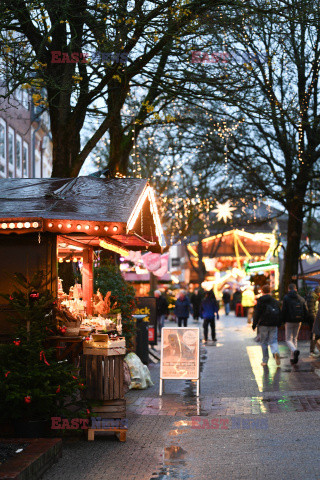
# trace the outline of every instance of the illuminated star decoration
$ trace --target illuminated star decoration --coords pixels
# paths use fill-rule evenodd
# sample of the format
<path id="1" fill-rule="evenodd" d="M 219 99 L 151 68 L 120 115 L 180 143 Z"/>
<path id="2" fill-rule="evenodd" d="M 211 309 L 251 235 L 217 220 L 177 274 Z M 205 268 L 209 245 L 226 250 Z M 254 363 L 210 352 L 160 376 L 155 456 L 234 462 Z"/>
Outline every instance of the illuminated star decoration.
<path id="1" fill-rule="evenodd" d="M 217 202 L 217 208 L 212 211 L 216 213 L 217 219 L 219 222 L 222 218 L 225 223 L 227 223 L 227 219 L 231 219 L 232 217 L 232 213 L 236 208 L 231 206 L 230 203 L 230 199 L 223 204 L 219 204 L 221 203 Z"/>

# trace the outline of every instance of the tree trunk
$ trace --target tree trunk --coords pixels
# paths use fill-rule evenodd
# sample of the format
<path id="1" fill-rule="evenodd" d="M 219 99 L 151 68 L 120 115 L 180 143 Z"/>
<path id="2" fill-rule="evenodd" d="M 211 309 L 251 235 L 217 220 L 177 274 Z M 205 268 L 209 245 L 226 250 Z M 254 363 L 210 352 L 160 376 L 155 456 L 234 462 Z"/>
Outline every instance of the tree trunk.
<path id="1" fill-rule="evenodd" d="M 113 121 L 109 128 L 110 141 L 109 168 L 112 175 L 116 173 L 127 174 L 129 160 L 129 156 L 132 146 L 132 139 L 127 137 L 124 133 L 124 130 L 122 124 L 121 111 L 125 101 L 128 90 L 128 84 L 126 83 L 121 84 L 116 78 L 115 80 L 111 81 L 108 87 L 108 111 L 113 113 Z M 124 78 L 122 78 L 122 82 L 124 82 Z"/>
<path id="2" fill-rule="evenodd" d="M 280 299 L 287 292 L 289 283 L 293 283 L 292 276 L 297 275 L 298 273 L 298 269 L 300 253 L 300 243 L 302 234 L 304 213 L 303 212 L 303 199 L 295 197 L 295 200 L 289 205 L 288 212 L 289 215 L 287 227 L 287 244 L 284 261 L 284 267 L 280 289 Z"/>
<path id="3" fill-rule="evenodd" d="M 52 133 L 53 150 L 52 153 L 53 167 L 51 176 L 54 178 L 66 178 L 76 176 L 80 172 L 74 171 L 73 166 L 74 162 L 78 154 L 80 147 L 80 136 L 79 132 L 72 132 L 66 125 L 64 128 L 59 127 L 56 131 Z"/>

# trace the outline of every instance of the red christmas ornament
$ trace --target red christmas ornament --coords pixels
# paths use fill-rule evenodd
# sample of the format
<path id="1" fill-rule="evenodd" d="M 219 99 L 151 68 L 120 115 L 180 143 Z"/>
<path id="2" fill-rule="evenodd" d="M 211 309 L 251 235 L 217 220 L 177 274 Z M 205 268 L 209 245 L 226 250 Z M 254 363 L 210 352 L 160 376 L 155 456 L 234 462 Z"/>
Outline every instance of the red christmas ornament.
<path id="1" fill-rule="evenodd" d="M 90 413 L 91 413 L 89 409 L 86 410 L 88 416 Z"/>
<path id="2" fill-rule="evenodd" d="M 11 372 L 9 371 L 8 370 L 5 374 L 6 379 Z"/>
<path id="3" fill-rule="evenodd" d="M 60 393 L 60 385 L 59 385 L 56 391 L 56 393 Z"/>
<path id="4" fill-rule="evenodd" d="M 47 362 L 44 351 L 41 351 L 40 354 L 40 361 L 43 360 L 45 364 L 49 366 L 50 364 Z"/>
<path id="5" fill-rule="evenodd" d="M 13 298 L 11 295 L 9 298 L 12 302 Z"/>
<path id="6" fill-rule="evenodd" d="M 24 397 L 24 401 L 26 404 L 30 404 L 31 402 L 31 396 L 26 396 Z"/>
<path id="7" fill-rule="evenodd" d="M 20 340 L 14 340 L 13 343 L 17 346 L 19 346 L 21 342 Z"/>
<path id="8" fill-rule="evenodd" d="M 76 376 L 72 376 L 73 379 L 77 380 L 77 377 Z"/>

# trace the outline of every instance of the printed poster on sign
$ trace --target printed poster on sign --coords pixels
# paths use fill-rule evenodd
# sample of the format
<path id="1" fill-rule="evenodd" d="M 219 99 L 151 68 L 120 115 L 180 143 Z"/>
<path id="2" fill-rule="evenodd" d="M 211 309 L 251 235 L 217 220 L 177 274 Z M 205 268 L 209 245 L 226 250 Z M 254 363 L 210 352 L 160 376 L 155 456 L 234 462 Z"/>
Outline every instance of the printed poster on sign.
<path id="1" fill-rule="evenodd" d="M 161 348 L 161 358 L 160 379 L 199 379 L 199 328 L 177 327 L 174 328 L 166 327 L 162 329 Z"/>

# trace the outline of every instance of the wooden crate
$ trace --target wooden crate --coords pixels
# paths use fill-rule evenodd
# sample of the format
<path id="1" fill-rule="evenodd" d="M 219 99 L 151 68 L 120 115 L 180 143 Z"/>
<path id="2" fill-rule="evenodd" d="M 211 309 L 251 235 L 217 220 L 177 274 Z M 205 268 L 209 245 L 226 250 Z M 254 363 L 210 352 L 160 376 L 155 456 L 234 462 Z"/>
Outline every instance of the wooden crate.
<path id="1" fill-rule="evenodd" d="M 93 404 L 90 406 L 92 414 L 96 417 L 113 419 L 114 418 L 126 418 L 126 399 L 120 399 L 118 400 L 113 400 L 105 401 Z"/>
<path id="2" fill-rule="evenodd" d="M 124 399 L 124 372 L 123 367 L 124 355 L 107 356 L 101 355 L 82 355 L 81 364 L 81 375 L 85 378 L 87 387 L 85 393 L 87 399 L 98 400 L 103 401 L 119 399 Z"/>
<path id="3" fill-rule="evenodd" d="M 95 432 L 110 432 L 115 433 L 118 438 L 120 442 L 126 442 L 126 437 L 127 429 L 115 428 L 97 429 L 93 429 L 89 428 L 87 431 L 88 433 L 88 441 L 94 441 Z"/>
<path id="4" fill-rule="evenodd" d="M 83 348 L 83 353 L 86 355 L 97 355 L 106 356 L 125 355 L 126 353 L 126 347 L 107 348 L 103 348 L 102 349 L 101 344 L 94 344 L 92 341 L 90 345 L 89 342 L 85 342 Z"/>
<path id="5" fill-rule="evenodd" d="M 103 401 L 92 404 L 90 408 L 92 413 L 96 418 L 97 422 L 92 422 L 88 430 L 88 440 L 93 442 L 94 438 L 95 432 L 112 432 L 116 434 L 118 438 L 121 442 L 125 442 L 126 438 L 127 426 L 107 426 L 103 427 L 98 422 L 102 419 L 126 418 L 126 402 L 123 398 L 123 400 L 115 400 Z"/>

